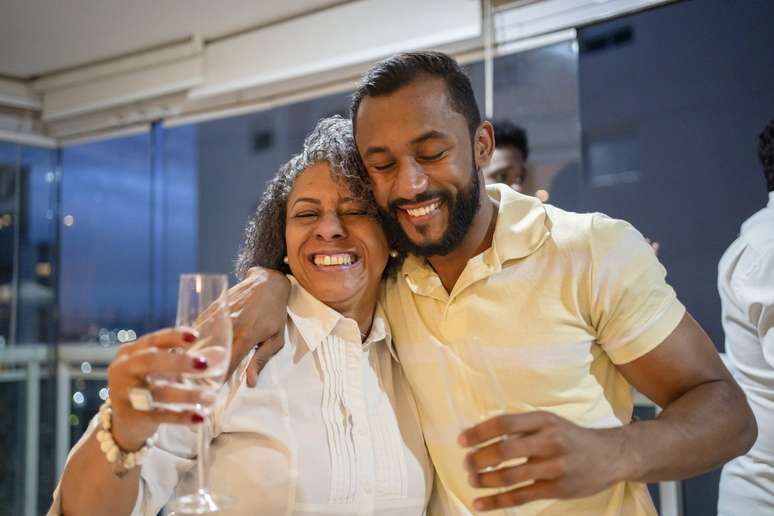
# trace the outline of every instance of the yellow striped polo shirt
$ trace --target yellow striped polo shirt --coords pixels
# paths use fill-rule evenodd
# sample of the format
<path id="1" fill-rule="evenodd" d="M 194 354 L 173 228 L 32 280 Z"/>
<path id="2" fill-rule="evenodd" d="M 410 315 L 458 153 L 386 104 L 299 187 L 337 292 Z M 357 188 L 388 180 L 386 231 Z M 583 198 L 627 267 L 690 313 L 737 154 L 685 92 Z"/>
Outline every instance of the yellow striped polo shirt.
<path id="1" fill-rule="evenodd" d="M 424 258 L 408 257 L 398 274 L 384 285 L 382 302 L 390 322 L 398 354 L 417 401 L 426 442 L 436 469 L 436 504 L 443 504 L 442 514 L 467 514 L 473 499 L 488 493 L 469 486 L 463 465 L 464 450 L 455 442 L 462 426 L 478 422 L 464 419 L 475 413 L 479 420 L 503 410 L 512 413 L 544 409 L 586 427 L 612 427 L 630 423 L 633 407 L 632 388 L 614 366 L 636 360 L 657 346 L 674 330 L 686 311 L 665 279 L 666 272 L 641 234 L 628 223 L 599 214 L 571 214 L 499 184 L 487 188 L 487 193 L 500 204 L 491 248 L 470 259 L 450 294 Z M 542 500 L 509 510 L 508 515 L 656 515 L 645 484 L 624 481 L 593 496 L 576 500 Z"/>

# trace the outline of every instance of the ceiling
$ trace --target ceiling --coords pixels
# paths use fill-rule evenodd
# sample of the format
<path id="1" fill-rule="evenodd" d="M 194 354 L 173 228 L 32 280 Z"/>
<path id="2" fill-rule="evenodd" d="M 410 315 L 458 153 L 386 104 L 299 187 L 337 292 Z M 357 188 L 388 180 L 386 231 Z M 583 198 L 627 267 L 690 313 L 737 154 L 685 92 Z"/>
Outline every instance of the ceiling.
<path id="1" fill-rule="evenodd" d="M 54 2 L 49 0 L 0 0 L 0 76 L 22 79 L 34 78 L 45 74 L 128 54 L 187 38 L 195 35 L 207 40 L 225 36 L 346 2 L 338 0 L 71 0 Z"/>

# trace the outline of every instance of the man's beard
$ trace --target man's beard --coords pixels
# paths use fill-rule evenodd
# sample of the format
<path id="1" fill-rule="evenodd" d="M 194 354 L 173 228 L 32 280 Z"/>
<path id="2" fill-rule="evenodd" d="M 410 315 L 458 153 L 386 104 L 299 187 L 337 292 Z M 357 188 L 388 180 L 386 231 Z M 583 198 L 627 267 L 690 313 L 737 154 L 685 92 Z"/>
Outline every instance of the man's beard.
<path id="1" fill-rule="evenodd" d="M 408 202 L 404 200 L 397 200 L 390 203 L 387 210 L 379 207 L 379 212 L 382 219 L 385 232 L 391 245 L 400 250 L 422 257 L 439 256 L 447 255 L 456 249 L 467 234 L 480 206 L 480 192 L 481 188 L 478 169 L 473 168 L 471 186 L 465 191 L 460 190 L 453 199 L 450 193 L 444 190 L 437 192 L 424 192 Z M 398 217 L 398 211 L 401 204 L 425 202 L 438 197 L 447 206 L 448 218 L 448 226 L 440 239 L 434 242 L 423 244 L 414 243 L 407 235 L 400 224 Z M 421 234 L 423 229 L 416 229 Z"/>

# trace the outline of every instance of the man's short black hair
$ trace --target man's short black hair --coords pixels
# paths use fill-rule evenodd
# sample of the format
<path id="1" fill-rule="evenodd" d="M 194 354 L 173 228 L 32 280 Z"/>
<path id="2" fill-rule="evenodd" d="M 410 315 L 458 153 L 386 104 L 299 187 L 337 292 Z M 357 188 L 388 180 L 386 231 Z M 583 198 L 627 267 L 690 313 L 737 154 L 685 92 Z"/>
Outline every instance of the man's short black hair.
<path id="1" fill-rule="evenodd" d="M 494 127 L 495 147 L 510 146 L 515 148 L 521 152 L 524 161 L 528 160 L 529 150 L 528 139 L 526 131 L 522 127 L 518 126 L 507 120 L 496 120 L 492 122 Z"/>
<path id="2" fill-rule="evenodd" d="M 437 77 L 444 79 L 452 109 L 464 116 L 472 138 L 481 122 L 481 117 L 469 77 L 463 68 L 451 57 L 443 53 L 430 51 L 400 53 L 385 59 L 372 66 L 365 74 L 359 86 L 352 95 L 351 116 L 356 134 L 356 118 L 360 103 L 366 97 L 376 97 L 388 95 L 424 76 Z"/>
<path id="3" fill-rule="evenodd" d="M 760 134 L 758 152 L 759 158 L 764 170 L 764 174 L 766 178 L 768 191 L 774 191 L 774 120 L 771 120 L 766 127 Z"/>

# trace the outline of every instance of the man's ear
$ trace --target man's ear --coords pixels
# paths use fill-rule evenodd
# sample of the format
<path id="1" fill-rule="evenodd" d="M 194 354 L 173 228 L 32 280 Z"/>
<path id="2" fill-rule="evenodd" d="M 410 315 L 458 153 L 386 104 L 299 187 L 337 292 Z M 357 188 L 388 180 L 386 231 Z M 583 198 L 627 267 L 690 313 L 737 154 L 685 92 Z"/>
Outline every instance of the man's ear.
<path id="1" fill-rule="evenodd" d="M 494 138 L 494 129 L 491 123 L 487 121 L 483 121 L 478 127 L 474 136 L 474 157 L 477 168 L 482 168 L 489 164 L 494 148 L 495 143 Z"/>

